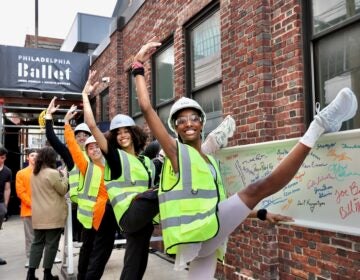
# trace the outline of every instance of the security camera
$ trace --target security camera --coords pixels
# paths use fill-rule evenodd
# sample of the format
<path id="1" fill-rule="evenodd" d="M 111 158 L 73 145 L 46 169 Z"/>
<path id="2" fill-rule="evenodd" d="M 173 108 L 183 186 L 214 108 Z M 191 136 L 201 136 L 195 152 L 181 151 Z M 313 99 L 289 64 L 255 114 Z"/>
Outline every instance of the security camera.
<path id="1" fill-rule="evenodd" d="M 102 80 L 103 83 L 109 83 L 110 81 L 110 77 L 103 77 Z"/>

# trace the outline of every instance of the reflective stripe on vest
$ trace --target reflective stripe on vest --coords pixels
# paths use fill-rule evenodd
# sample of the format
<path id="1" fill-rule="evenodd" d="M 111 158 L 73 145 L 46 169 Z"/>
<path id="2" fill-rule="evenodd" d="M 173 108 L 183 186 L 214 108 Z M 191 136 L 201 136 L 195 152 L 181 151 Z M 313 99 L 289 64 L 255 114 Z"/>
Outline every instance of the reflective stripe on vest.
<path id="1" fill-rule="evenodd" d="M 178 142 L 179 178 L 173 171 L 168 157 L 164 164 L 159 193 L 160 211 L 161 223 L 165 248 L 167 253 L 173 254 L 177 253 L 177 245 L 181 244 L 199 242 L 213 238 L 218 231 L 217 204 L 225 198 L 225 193 L 217 164 L 214 158 L 208 155 L 208 159 L 216 171 L 216 181 L 212 175 L 207 162 L 201 156 L 195 149 L 190 146 Z"/>
<path id="2" fill-rule="evenodd" d="M 82 190 L 78 194 L 78 205 L 77 218 L 86 229 L 92 228 L 94 207 L 96 203 L 99 189 L 101 182 L 101 169 L 90 161 L 88 164 L 87 170 L 84 178 L 83 178 L 83 186 Z"/>
<path id="3" fill-rule="evenodd" d="M 106 185 L 107 190 L 118 224 L 120 221 L 122 216 L 125 212 L 136 195 L 147 190 L 152 182 L 152 170 L 155 170 L 151 161 L 146 156 L 144 165 L 138 158 L 119 149 L 118 149 L 122 170 L 122 175 L 118 179 L 110 181 Z M 107 164 L 105 167 L 105 180 L 110 180 L 110 169 Z"/>
<path id="4" fill-rule="evenodd" d="M 69 188 L 70 186 L 69 192 L 71 201 L 77 203 L 78 197 L 78 190 L 80 178 L 80 172 L 76 165 L 75 165 L 73 169 L 69 172 Z"/>
<path id="5" fill-rule="evenodd" d="M 70 188 L 69 192 L 71 201 L 77 203 L 78 197 L 77 198 L 78 193 L 81 189 L 83 187 L 81 183 L 80 185 L 80 179 L 82 175 L 76 165 L 75 164 L 73 168 L 69 173 L 69 188 Z M 87 160 L 89 162 L 88 156 L 87 155 L 85 151 L 83 151 L 84 156 Z"/>

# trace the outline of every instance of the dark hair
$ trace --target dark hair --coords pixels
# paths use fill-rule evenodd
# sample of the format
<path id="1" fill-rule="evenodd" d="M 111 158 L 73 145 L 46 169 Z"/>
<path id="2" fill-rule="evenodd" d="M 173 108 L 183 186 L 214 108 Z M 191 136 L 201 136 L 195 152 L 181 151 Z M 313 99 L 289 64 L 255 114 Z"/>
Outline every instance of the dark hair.
<path id="1" fill-rule="evenodd" d="M 159 153 L 161 149 L 161 147 L 158 141 L 157 140 L 153 140 L 155 141 L 150 142 L 146 147 L 143 152 L 143 156 L 144 155 L 151 159 L 156 158 Z"/>
<path id="2" fill-rule="evenodd" d="M 0 147 L 0 156 L 7 155 L 8 154 L 8 150 L 4 147 Z"/>
<path id="3" fill-rule="evenodd" d="M 57 168 L 56 161 L 57 157 L 57 153 L 55 151 L 52 147 L 44 147 L 38 151 L 38 154 L 36 159 L 34 168 L 33 172 L 36 176 L 40 171 L 41 169 L 47 167 L 55 169 Z"/>
<path id="4" fill-rule="evenodd" d="M 134 147 L 135 153 L 138 155 L 144 148 L 145 147 L 148 135 L 138 126 L 133 126 L 131 127 L 126 127 L 129 131 L 131 135 Z M 116 147 L 119 149 L 121 149 L 117 141 L 117 132 L 119 128 L 118 128 L 111 130 L 108 134 L 108 143 L 114 147 Z"/>
<path id="5" fill-rule="evenodd" d="M 32 153 L 37 153 L 38 151 L 38 149 L 32 148 L 27 148 L 26 150 L 26 154 L 27 156 L 31 154 Z"/>

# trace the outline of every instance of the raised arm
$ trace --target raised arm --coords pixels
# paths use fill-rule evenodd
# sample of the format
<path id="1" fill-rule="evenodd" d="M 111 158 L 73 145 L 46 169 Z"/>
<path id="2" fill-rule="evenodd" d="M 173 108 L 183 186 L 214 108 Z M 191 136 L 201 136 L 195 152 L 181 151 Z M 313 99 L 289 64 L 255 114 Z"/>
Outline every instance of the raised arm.
<path id="1" fill-rule="evenodd" d="M 135 76 L 136 88 L 137 95 L 140 108 L 149 127 L 151 131 L 154 136 L 159 142 L 165 153 L 170 160 L 172 164 L 174 171 L 177 172 L 178 170 L 177 155 L 177 147 L 176 142 L 174 138 L 170 136 L 151 104 L 144 76 L 140 74 Z M 134 62 L 133 67 L 142 67 L 143 62 L 148 58 L 151 51 L 157 47 L 161 44 L 157 42 L 149 42 L 143 46 L 134 58 Z"/>
<path id="2" fill-rule="evenodd" d="M 93 114 L 88 96 L 96 89 L 100 82 L 96 81 L 95 80 L 96 71 L 90 71 L 89 74 L 88 79 L 82 93 L 83 102 L 84 118 L 85 123 L 86 123 L 91 131 L 92 134 L 95 138 L 101 150 L 106 154 L 108 153 L 108 145 L 107 140 L 104 135 L 98 127 L 97 127 L 95 119 Z"/>
<path id="3" fill-rule="evenodd" d="M 55 102 L 57 98 L 58 97 L 54 97 L 51 101 L 46 111 L 45 120 L 46 118 L 46 137 L 49 143 L 54 149 L 61 157 L 64 161 L 65 165 L 67 166 L 68 170 L 72 170 L 73 166 L 74 168 L 74 163 L 72 159 L 71 155 L 65 144 L 61 142 L 59 138 L 56 136 L 53 128 L 52 117 L 53 113 L 55 113 L 59 107 L 59 105 L 55 106 Z"/>
<path id="4" fill-rule="evenodd" d="M 74 132 L 70 125 L 70 121 L 76 114 L 76 106 L 74 105 L 73 104 L 66 114 L 64 118 L 64 134 L 66 143 L 69 149 L 69 151 L 75 164 L 83 175 L 86 173 L 88 163 L 80 147 L 77 143 Z"/>

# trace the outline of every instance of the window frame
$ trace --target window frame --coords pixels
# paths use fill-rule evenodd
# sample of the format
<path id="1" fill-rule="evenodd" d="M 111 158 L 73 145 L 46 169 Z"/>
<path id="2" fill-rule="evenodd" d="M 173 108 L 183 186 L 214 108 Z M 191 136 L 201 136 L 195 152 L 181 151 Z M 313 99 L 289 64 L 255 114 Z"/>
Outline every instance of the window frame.
<path id="1" fill-rule="evenodd" d="M 302 1 L 302 27 L 305 32 L 303 32 L 303 37 L 304 45 L 303 43 L 304 71 L 304 92 L 306 93 L 305 104 L 305 122 L 309 125 L 316 113 L 315 110 L 315 103 L 320 100 L 325 100 L 325 96 L 320 96 L 317 83 L 319 78 L 318 74 L 319 72 L 319 67 L 316 63 L 317 59 L 315 52 L 316 45 L 323 39 L 340 33 L 348 28 L 360 23 L 360 14 L 357 14 L 352 17 L 331 26 L 315 34 L 314 33 L 313 24 L 314 26 L 313 4 L 314 0 Z M 346 124 L 345 129 L 356 129 L 354 128 L 347 128 Z"/>
<path id="2" fill-rule="evenodd" d="M 191 97 L 193 92 L 200 91 L 212 86 L 215 84 L 222 82 L 222 77 L 213 80 L 203 85 L 196 88 L 192 88 L 192 61 L 193 53 L 191 47 L 191 31 L 196 27 L 200 25 L 217 12 L 220 11 L 220 3 L 216 2 L 210 5 L 204 9 L 194 17 L 184 26 L 185 30 L 185 51 L 186 55 L 185 64 L 185 71 L 186 75 L 185 76 L 186 88 L 187 96 Z M 220 30 L 221 28 L 221 20 L 220 22 Z M 220 59 L 221 61 L 221 56 Z"/>
<path id="3" fill-rule="evenodd" d="M 154 109 L 160 117 L 159 112 L 159 111 L 168 107 L 170 108 L 174 102 L 176 98 L 175 87 L 175 73 L 173 70 L 173 97 L 165 101 L 161 102 L 158 105 L 156 102 L 156 76 L 157 78 L 156 71 L 156 60 L 157 54 L 161 53 L 172 45 L 174 49 L 174 70 L 175 68 L 176 63 L 175 56 L 175 50 L 176 52 L 175 46 L 174 37 L 172 33 L 168 38 L 163 41 L 161 47 L 157 49 L 155 53 L 152 55 L 151 60 L 151 70 L 152 74 L 151 79 L 152 77 L 151 84 L 152 82 L 151 89 L 152 87 L 151 102 L 152 104 Z M 169 127 L 168 129 L 167 121 L 165 121 L 164 125 L 169 132 L 170 132 Z"/>
<path id="4" fill-rule="evenodd" d="M 221 35 L 221 14 L 220 4 L 217 0 L 213 3 L 210 3 L 207 7 L 200 11 L 200 12 L 184 25 L 185 33 L 185 84 L 186 96 L 195 99 L 196 94 L 214 87 L 219 87 L 222 89 L 222 72 L 220 73 L 220 77 L 212 80 L 207 83 L 202 85 L 198 87 L 193 87 L 192 75 L 194 70 L 192 66 L 192 62 L 193 54 L 191 46 L 191 34 L 194 29 L 203 23 L 217 12 L 220 12 L 220 21 L 219 25 L 220 31 L 220 37 Z M 209 121 L 204 129 L 204 136 L 206 137 L 209 132 L 216 127 L 207 127 L 213 119 L 220 118 L 219 125 L 223 119 L 222 90 L 219 92 L 219 96 L 221 105 L 221 109 L 219 113 L 213 112 L 207 113 L 207 118 Z M 221 44 L 220 45 L 220 64 L 221 62 Z"/>
<path id="5" fill-rule="evenodd" d="M 109 121 L 110 117 L 109 113 L 110 95 L 109 87 L 107 87 L 99 94 L 100 100 L 100 121 L 102 122 Z M 104 98 L 107 98 L 107 103 L 104 107 L 103 101 L 104 103 Z M 104 119 L 104 116 L 107 115 L 107 119 Z"/>

